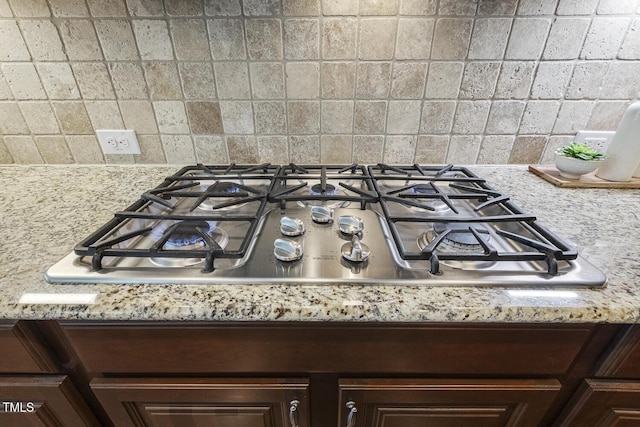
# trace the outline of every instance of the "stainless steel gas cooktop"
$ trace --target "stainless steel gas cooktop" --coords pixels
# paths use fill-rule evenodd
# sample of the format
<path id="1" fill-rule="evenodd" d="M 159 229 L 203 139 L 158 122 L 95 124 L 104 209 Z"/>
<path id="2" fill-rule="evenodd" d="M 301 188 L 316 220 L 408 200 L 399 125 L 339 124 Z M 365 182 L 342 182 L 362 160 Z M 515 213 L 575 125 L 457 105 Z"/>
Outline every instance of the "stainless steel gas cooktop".
<path id="1" fill-rule="evenodd" d="M 604 274 L 578 255 L 577 250 L 540 224 L 535 217 L 522 211 L 505 196 L 466 168 L 449 165 L 285 165 L 198 165 L 183 167 L 155 188 L 144 192 L 138 200 L 76 246 L 73 252 L 51 267 L 44 276 L 49 282 L 98 283 L 247 283 L 377 283 L 440 286 L 572 287 L 603 287 L 606 279 Z"/>

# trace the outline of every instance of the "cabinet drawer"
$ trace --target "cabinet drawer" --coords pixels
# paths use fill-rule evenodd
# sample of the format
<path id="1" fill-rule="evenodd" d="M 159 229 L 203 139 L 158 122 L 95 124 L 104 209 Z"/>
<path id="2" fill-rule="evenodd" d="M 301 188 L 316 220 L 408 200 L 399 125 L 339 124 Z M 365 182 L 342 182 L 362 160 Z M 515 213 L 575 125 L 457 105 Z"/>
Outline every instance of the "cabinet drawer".
<path id="1" fill-rule="evenodd" d="M 55 365 L 48 352 L 39 343 L 34 337 L 31 331 L 23 322 L 7 321 L 2 321 L 0 324 L 0 372 L 7 373 L 32 373 L 55 372 Z"/>
<path id="2" fill-rule="evenodd" d="M 205 373 L 217 374 L 262 372 L 281 373 L 326 372 L 432 374 L 517 375 L 552 375 L 566 373 L 592 331 L 592 326 L 536 325 L 507 326 L 499 325 L 470 326 L 335 324 L 196 324 L 172 323 L 126 324 L 62 323 L 63 334 L 85 368 L 89 373 L 154 373 L 167 372 L 176 374 Z"/>
<path id="3" fill-rule="evenodd" d="M 595 375 L 600 377 L 640 379 L 640 326 L 636 325 L 634 326 L 625 326 L 623 332 L 618 339 L 612 349 L 603 360 L 596 372 Z"/>

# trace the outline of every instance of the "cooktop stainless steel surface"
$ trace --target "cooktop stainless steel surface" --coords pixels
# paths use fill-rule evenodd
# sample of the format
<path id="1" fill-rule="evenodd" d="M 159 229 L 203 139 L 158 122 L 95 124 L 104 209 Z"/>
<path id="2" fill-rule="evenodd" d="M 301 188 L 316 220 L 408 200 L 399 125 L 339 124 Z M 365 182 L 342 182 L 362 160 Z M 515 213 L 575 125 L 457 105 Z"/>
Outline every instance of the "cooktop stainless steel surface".
<path id="1" fill-rule="evenodd" d="M 573 287 L 603 287 L 606 279 L 605 275 L 577 254 L 575 249 L 537 222 L 535 217 L 523 212 L 504 195 L 489 186 L 467 169 L 450 165 L 365 166 L 357 165 L 199 165 L 185 167 L 153 189 L 143 192 L 141 198 L 79 244 L 74 251 L 48 270 L 45 277 L 49 282 L 90 283 L 361 283 L 416 284 L 439 286 Z"/>

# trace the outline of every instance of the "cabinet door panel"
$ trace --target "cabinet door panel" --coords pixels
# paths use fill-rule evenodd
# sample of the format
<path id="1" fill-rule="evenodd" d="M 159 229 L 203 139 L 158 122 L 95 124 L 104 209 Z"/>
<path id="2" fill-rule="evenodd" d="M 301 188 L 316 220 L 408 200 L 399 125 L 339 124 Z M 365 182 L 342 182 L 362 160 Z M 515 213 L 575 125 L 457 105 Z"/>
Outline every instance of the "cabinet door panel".
<path id="1" fill-rule="evenodd" d="M 590 425 L 601 427 L 636 427 L 640 426 L 640 381 L 592 380 L 586 380 L 570 402 L 556 424 L 557 426 L 568 427 L 574 426 L 579 427 Z"/>
<path id="2" fill-rule="evenodd" d="M 454 427 L 536 426 L 561 388 L 560 382 L 553 380 L 476 380 L 370 379 L 340 380 L 340 418 L 339 425 L 347 425 L 348 411 L 347 402 L 353 402 L 357 409 L 355 427 Z"/>
<path id="3" fill-rule="evenodd" d="M 309 427 L 308 380 L 271 379 L 169 378 L 117 378 L 113 379 L 93 379 L 91 386 L 115 426 L 192 427 L 290 427 L 290 413 L 292 402 L 297 401 L 296 410 L 300 427 Z"/>

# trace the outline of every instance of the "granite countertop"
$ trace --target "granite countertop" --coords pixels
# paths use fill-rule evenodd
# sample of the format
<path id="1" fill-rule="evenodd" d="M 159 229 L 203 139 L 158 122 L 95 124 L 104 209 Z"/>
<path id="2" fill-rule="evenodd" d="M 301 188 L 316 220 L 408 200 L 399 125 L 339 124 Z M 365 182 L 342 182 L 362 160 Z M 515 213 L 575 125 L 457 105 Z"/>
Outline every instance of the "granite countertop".
<path id="1" fill-rule="evenodd" d="M 565 289 L 538 295 L 501 288 L 352 285 L 165 285 L 48 284 L 42 277 L 46 269 L 71 251 L 74 245 L 111 218 L 114 212 L 132 204 L 144 190 L 158 185 L 164 177 L 178 170 L 180 166 L 20 166 L 0 166 L 0 200 L 3 206 L 0 229 L 0 318 L 13 319 L 175 320 L 232 321 L 352 321 L 388 322 L 589 322 L 640 323 L 640 276 L 637 271 L 640 254 L 640 231 L 638 217 L 640 210 L 640 190 L 588 189 L 567 189 L 557 188 L 528 172 L 525 166 L 474 166 L 470 168 L 495 188 L 509 195 L 512 201 L 578 248 L 581 255 L 604 271 L 608 277 L 608 286 L 601 290 Z"/>

